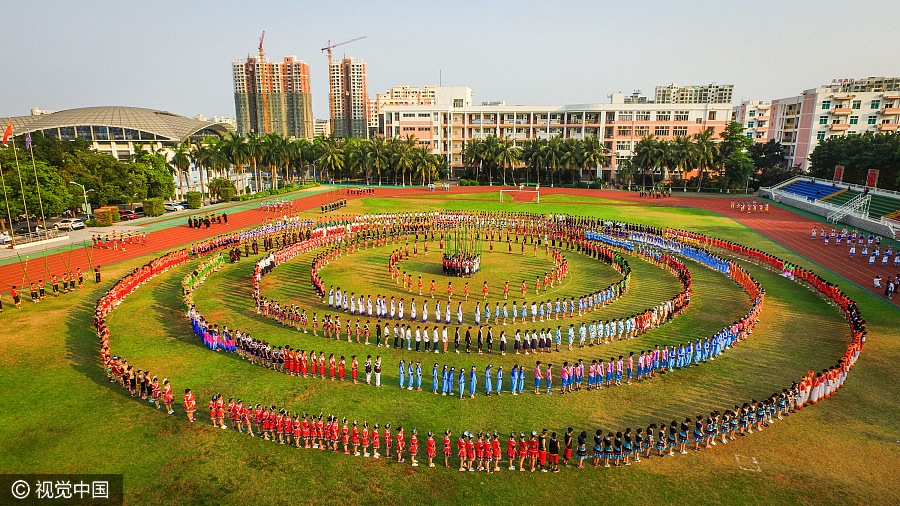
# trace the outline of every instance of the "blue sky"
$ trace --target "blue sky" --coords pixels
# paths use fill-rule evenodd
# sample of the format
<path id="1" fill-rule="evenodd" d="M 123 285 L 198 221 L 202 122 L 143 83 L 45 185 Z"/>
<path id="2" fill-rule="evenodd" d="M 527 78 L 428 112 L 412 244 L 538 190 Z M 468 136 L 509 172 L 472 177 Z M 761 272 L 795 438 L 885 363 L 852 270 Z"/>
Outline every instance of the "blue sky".
<path id="1" fill-rule="evenodd" d="M 436 85 L 442 72 L 444 85 L 468 85 L 476 91 L 476 101 L 504 100 L 510 104 L 557 104 L 605 102 L 611 92 L 651 91 L 658 84 L 734 83 L 736 99 L 777 99 L 836 79 L 900 74 L 900 44 L 897 39 L 900 4 L 897 0 L 748 1 L 742 2 L 684 1 L 418 1 L 247 1 L 5 2 L 0 14 L 0 33 L 3 37 L 0 82 L 0 116 L 28 114 L 32 106 L 54 110 L 97 105 L 127 105 L 163 109 L 178 113 L 234 116 L 231 74 L 231 60 L 256 52 L 260 32 L 266 29 L 265 54 L 275 60 L 291 53 L 310 63 L 315 117 L 327 117 L 327 64 L 320 50 L 328 40 L 340 41 L 363 35 L 368 38 L 336 49 L 335 56 L 347 55 L 367 60 L 369 96 L 395 85 Z"/>

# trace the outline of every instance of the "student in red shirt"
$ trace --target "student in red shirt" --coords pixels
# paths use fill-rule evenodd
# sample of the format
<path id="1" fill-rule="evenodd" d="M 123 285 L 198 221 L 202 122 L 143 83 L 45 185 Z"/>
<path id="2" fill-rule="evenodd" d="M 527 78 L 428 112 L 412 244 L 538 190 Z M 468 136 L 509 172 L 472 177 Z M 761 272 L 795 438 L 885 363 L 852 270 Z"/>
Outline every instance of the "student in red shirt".
<path id="1" fill-rule="evenodd" d="M 476 458 L 478 462 L 478 471 L 484 470 L 485 456 L 485 444 L 483 440 L 483 434 L 480 432 L 477 436 L 477 440 L 475 444 L 475 452 Z"/>
<path id="2" fill-rule="evenodd" d="M 458 452 L 458 456 L 460 460 L 460 464 L 459 471 L 466 471 L 467 455 L 467 449 L 466 438 L 468 434 L 466 431 L 459 436 L 457 443 Z"/>
<path id="3" fill-rule="evenodd" d="M 443 439 L 444 449 L 445 467 L 449 469 L 449 460 L 451 453 L 451 432 L 449 429 L 445 431 L 444 441 Z"/>
<path id="4" fill-rule="evenodd" d="M 498 433 L 494 432 L 493 437 L 491 444 L 492 455 L 493 459 L 493 471 L 500 471 L 499 463 L 502 457 L 500 445 L 499 437 Z"/>
<path id="5" fill-rule="evenodd" d="M 466 443 L 466 456 L 468 463 L 466 467 L 468 471 L 475 472 L 474 464 L 476 456 L 475 448 L 475 444 L 472 440 L 474 435 L 468 432 Z"/>
<path id="6" fill-rule="evenodd" d="M 515 470 L 514 462 L 517 454 L 516 451 L 517 444 L 516 440 L 515 433 L 511 433 L 509 439 L 508 438 L 507 455 L 509 464 L 508 466 L 509 470 Z"/>
<path id="7" fill-rule="evenodd" d="M 185 409 L 189 422 L 195 422 L 194 413 L 196 409 L 196 401 L 194 395 L 190 389 L 186 389 L 183 397 Z"/>
<path id="8" fill-rule="evenodd" d="M 360 444 L 360 433 L 358 427 L 358 421 L 354 420 L 351 433 L 351 442 L 353 446 L 353 452 L 354 456 L 360 456 L 359 446 Z"/>
<path id="9" fill-rule="evenodd" d="M 524 462 L 528 455 L 528 442 L 524 433 L 520 433 L 518 457 L 519 457 L 519 471 L 524 473 L 525 469 Z"/>
<path id="10" fill-rule="evenodd" d="M 380 459 L 379 448 L 380 450 L 380 441 L 379 424 L 376 423 L 372 432 L 372 436 L 373 456 L 374 459 Z"/>
<path id="11" fill-rule="evenodd" d="M 406 441 L 404 430 L 403 430 L 402 426 L 398 428 L 398 430 L 396 437 L 397 447 L 397 453 L 398 463 L 402 463 L 406 461 L 403 458 L 403 454 L 405 449 Z"/>
<path id="12" fill-rule="evenodd" d="M 172 404 L 174 400 L 174 395 L 172 387 L 166 377 L 163 381 L 163 402 L 166 408 L 167 413 L 170 415 L 174 414 L 174 410 L 172 408 Z M 159 406 L 158 381 L 154 376 L 154 383 L 156 386 L 156 392 L 154 392 L 154 398 L 158 408 Z"/>
<path id="13" fill-rule="evenodd" d="M 430 468 L 435 467 L 433 460 L 436 454 L 435 441 L 434 442 L 433 432 L 429 431 L 426 441 L 426 454 L 428 458 L 428 463 Z"/>
<path id="14" fill-rule="evenodd" d="M 418 467 L 418 463 L 416 459 L 418 451 L 418 446 L 417 429 L 414 428 L 411 433 L 410 444 L 410 449 L 411 463 L 412 467 Z"/>

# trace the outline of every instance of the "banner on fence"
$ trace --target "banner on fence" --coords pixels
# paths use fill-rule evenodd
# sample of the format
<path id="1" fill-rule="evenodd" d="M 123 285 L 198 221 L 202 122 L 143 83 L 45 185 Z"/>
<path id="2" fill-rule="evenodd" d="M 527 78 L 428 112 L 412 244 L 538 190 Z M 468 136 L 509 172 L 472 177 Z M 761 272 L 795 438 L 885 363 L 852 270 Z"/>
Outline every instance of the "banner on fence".
<path id="1" fill-rule="evenodd" d="M 868 187 L 876 187 L 879 174 L 879 169 L 869 169 L 867 174 L 866 185 Z"/>
<path id="2" fill-rule="evenodd" d="M 842 179 L 844 171 L 844 166 L 842 165 L 836 165 L 835 168 L 834 172 L 834 176 L 833 178 L 835 181 L 842 182 Z"/>

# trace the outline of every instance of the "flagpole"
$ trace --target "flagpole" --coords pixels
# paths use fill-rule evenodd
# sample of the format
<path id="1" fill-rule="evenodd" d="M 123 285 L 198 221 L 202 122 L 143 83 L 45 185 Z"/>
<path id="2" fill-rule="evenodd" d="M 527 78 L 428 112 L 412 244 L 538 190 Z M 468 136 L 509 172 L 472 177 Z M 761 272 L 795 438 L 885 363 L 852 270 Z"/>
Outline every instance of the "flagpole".
<path id="1" fill-rule="evenodd" d="M 20 191 L 22 195 L 24 211 L 26 219 L 26 224 L 29 235 L 31 235 L 30 220 L 28 213 L 26 200 L 25 197 L 24 185 L 22 181 L 20 168 L 17 156 L 17 149 L 15 145 L 15 138 L 13 135 L 12 140 L 12 144 L 16 165 L 17 173 L 20 184 Z"/>
<path id="2" fill-rule="evenodd" d="M 36 166 L 34 158 L 33 149 L 33 144 L 31 141 L 30 133 L 28 133 L 26 139 L 26 143 L 28 148 L 30 152 L 38 195 L 40 209 L 41 215 L 41 222 L 44 229 L 46 230 L 46 224 L 39 182 L 36 170 Z"/>
<path id="3" fill-rule="evenodd" d="M 7 217 L 9 224 L 9 228 L 11 240 L 13 247 L 15 246 L 15 233 L 13 227 L 11 215 L 5 182 L 5 176 L 3 176 L 2 165 L 0 165 L 0 183 L 2 183 L 3 190 L 4 200 L 6 204 L 7 213 Z"/>

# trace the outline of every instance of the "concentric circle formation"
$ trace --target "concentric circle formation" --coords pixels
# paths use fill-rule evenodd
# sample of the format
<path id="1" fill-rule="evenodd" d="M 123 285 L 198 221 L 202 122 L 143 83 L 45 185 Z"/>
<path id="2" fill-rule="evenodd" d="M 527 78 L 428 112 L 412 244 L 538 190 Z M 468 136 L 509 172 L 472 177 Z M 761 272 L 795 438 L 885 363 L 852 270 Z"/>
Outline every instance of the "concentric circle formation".
<path id="1" fill-rule="evenodd" d="M 246 253 L 261 240 L 267 252 L 256 264 L 252 282 L 252 301 L 258 312 L 297 330 L 295 342 L 278 346 L 206 320 L 195 305 L 194 291 L 226 263 L 219 253 L 206 259 L 183 280 L 185 310 L 200 341 L 210 349 L 232 351 L 250 362 L 301 378 L 336 379 L 364 383 L 398 382 L 401 388 L 421 389 L 423 383 L 441 398 L 523 394 L 527 376 L 536 393 L 595 391 L 638 380 L 648 380 L 718 358 L 750 336 L 760 314 L 766 291 L 737 261 L 748 261 L 810 287 L 840 310 L 850 329 L 850 343 L 834 366 L 787 386 L 769 398 L 713 411 L 706 416 L 642 430 L 597 435 L 591 448 L 586 438 L 567 431 L 562 442 L 529 429 L 510 434 L 506 455 L 511 463 L 554 466 L 554 455 L 628 463 L 650 455 L 725 443 L 788 413 L 830 397 L 839 390 L 865 342 L 865 325 L 855 305 L 836 285 L 767 253 L 696 233 L 561 215 L 462 213 L 370 215 L 339 223 L 284 222 L 221 238 L 215 245 Z M 383 447 L 388 458 L 393 450 L 401 462 L 408 454 L 415 466 L 419 436 L 425 437 L 425 455 L 433 458 L 437 452 L 433 433 L 393 432 L 390 424 L 370 427 L 333 416 L 301 414 L 301 410 L 228 402 L 221 395 L 212 397 L 209 406 L 213 426 L 226 427 L 226 418 L 239 429 L 298 446 L 378 456 Z M 606 345 L 639 337 L 688 311 L 694 279 L 683 258 L 728 277 L 746 293 L 750 307 L 744 316 L 711 336 L 684 336 L 684 342 L 640 349 L 606 360 Z M 443 232 L 463 226 L 488 246 L 486 255 L 515 255 L 521 268 L 515 277 L 506 271 L 493 272 L 489 261 L 478 275 L 479 291 L 465 292 L 466 277 L 441 277 L 440 270 L 428 272 L 437 281 L 419 281 L 418 272 L 442 261 L 439 252 L 447 246 Z M 159 257 L 120 280 L 96 305 L 95 316 L 101 359 L 111 381 L 132 388 L 133 367 L 111 352 L 106 318 L 129 294 L 158 274 L 189 261 L 188 251 L 182 250 Z M 635 259 L 669 272 L 682 287 L 678 293 L 627 316 L 613 312 L 631 293 Z M 309 283 L 316 295 L 303 300 L 277 302 L 260 295 L 260 281 L 279 266 L 304 259 L 310 262 Z M 502 454 L 498 434 L 454 430 L 461 469 L 497 470 Z M 366 257 L 387 267 L 369 283 L 340 288 L 329 282 L 330 272 Z M 363 363 L 315 348 L 327 348 L 331 340 L 379 348 L 400 358 L 399 365 L 368 359 Z M 533 371 L 517 364 L 505 375 L 499 355 L 534 355 Z M 186 388 L 183 407 L 193 422 L 197 394 Z M 424 357 L 438 357 L 445 365 L 434 364 L 429 385 Z M 619 278 L 596 285 L 607 267 Z M 444 454 L 452 453 L 449 430 L 444 437 Z M 583 286 L 586 278 L 592 289 L 576 290 L 568 284 Z M 546 262 L 543 276 L 536 270 L 538 262 Z M 455 357 L 469 351 L 466 365 Z M 427 242 L 432 243 L 431 258 L 426 259 Z M 558 371 L 547 362 L 563 362 Z M 310 406 L 302 406 L 306 413 L 318 412 Z M 526 270 L 530 278 L 517 283 Z"/>

